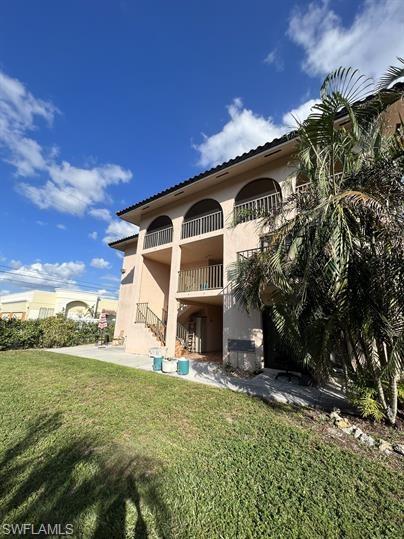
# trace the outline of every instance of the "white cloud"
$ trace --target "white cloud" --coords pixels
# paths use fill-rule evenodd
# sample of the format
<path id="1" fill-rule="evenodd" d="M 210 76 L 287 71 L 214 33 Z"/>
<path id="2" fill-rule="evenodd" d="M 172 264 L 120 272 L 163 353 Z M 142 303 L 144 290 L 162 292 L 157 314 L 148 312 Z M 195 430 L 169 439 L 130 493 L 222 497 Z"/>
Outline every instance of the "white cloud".
<path id="1" fill-rule="evenodd" d="M 200 153 L 199 164 L 204 167 L 214 166 L 258 146 L 275 138 L 280 137 L 283 133 L 282 128 L 274 123 L 272 119 L 257 115 L 252 111 L 243 107 L 242 99 L 236 97 L 227 109 L 231 119 L 225 124 L 221 131 L 209 137 L 205 135 L 202 143 L 193 147 Z"/>
<path id="2" fill-rule="evenodd" d="M 8 76 L 0 70 L 0 144 L 4 159 L 15 166 L 18 175 L 23 176 L 31 175 L 45 167 L 46 157 L 40 145 L 34 140 L 26 135 L 35 129 L 35 122 L 39 119 L 45 120 L 48 124 L 52 123 L 57 110 L 53 104 L 34 97 L 24 86 L 21 82 Z"/>
<path id="3" fill-rule="evenodd" d="M 76 167 L 66 161 L 57 161 L 58 151 L 55 146 L 46 151 L 31 135 L 38 126 L 38 120 L 44 121 L 51 125 L 58 110 L 52 103 L 34 97 L 21 82 L 0 71 L 0 149 L 2 159 L 15 167 L 17 176 L 26 178 L 39 175 L 44 180 L 38 186 L 38 181 L 34 184 L 26 180 L 17 183 L 17 190 L 42 209 L 52 208 L 62 212 L 81 216 L 88 208 L 108 200 L 107 190 L 109 186 L 127 182 L 131 179 L 133 173 L 115 164 L 106 164 L 89 167 Z"/>
<path id="4" fill-rule="evenodd" d="M 267 55 L 264 59 L 264 63 L 268 65 L 273 65 L 276 69 L 278 71 L 282 71 L 284 67 L 284 64 L 278 53 L 277 49 L 272 49 Z"/>
<path id="5" fill-rule="evenodd" d="M 117 291 L 114 293 L 110 291 L 104 289 L 100 289 L 96 292 L 99 296 L 108 297 L 106 298 L 116 299 L 117 297 Z"/>
<path id="6" fill-rule="evenodd" d="M 12 267 L 10 268 L 16 269 L 20 268 L 22 266 L 22 262 L 18 260 L 12 259 L 9 265 Z"/>
<path id="7" fill-rule="evenodd" d="M 104 202 L 107 198 L 106 188 L 111 185 L 129 181 L 133 175 L 117 165 L 109 164 L 89 169 L 78 168 L 65 161 L 60 165 L 54 164 L 49 165 L 48 170 L 50 177 L 43 185 L 39 187 L 26 183 L 20 183 L 17 189 L 41 209 L 53 208 L 59 211 L 76 215 L 83 215 L 87 208 L 94 204 Z"/>
<path id="8" fill-rule="evenodd" d="M 0 299 L 1 301 L 1 296 L 4 295 L 6 295 L 10 293 L 10 290 L 4 289 L 0 289 Z"/>
<path id="9" fill-rule="evenodd" d="M 98 236 L 98 233 L 95 231 L 88 233 L 88 236 L 90 239 L 97 240 Z"/>
<path id="10" fill-rule="evenodd" d="M 102 258 L 93 258 L 90 263 L 91 266 L 98 269 L 105 269 L 110 267 L 110 263 L 104 259 Z"/>
<path id="11" fill-rule="evenodd" d="M 103 220 L 109 222 L 111 219 L 111 214 L 109 210 L 104 208 L 91 208 L 88 213 L 93 217 L 97 219 Z"/>
<path id="12" fill-rule="evenodd" d="M 106 230 L 103 240 L 106 244 L 138 233 L 139 228 L 136 226 L 126 222 L 122 220 L 113 220 L 109 225 Z"/>
<path id="13" fill-rule="evenodd" d="M 282 116 L 282 121 L 285 127 L 285 132 L 290 128 L 294 129 L 297 127 L 298 123 L 304 121 L 309 115 L 313 106 L 320 101 L 316 99 L 310 99 L 299 106 L 291 110 Z"/>
<path id="14" fill-rule="evenodd" d="M 267 55 L 264 60 L 264 63 L 266 63 L 270 65 L 274 63 L 276 58 L 276 49 L 270 51 Z"/>
<path id="15" fill-rule="evenodd" d="M 296 108 L 284 114 L 280 124 L 275 123 L 271 117 L 265 118 L 244 107 L 241 98 L 236 98 L 228 108 L 230 119 L 219 132 L 209 136 L 204 135 L 204 139 L 202 143 L 193 147 L 200 153 L 199 164 L 204 167 L 211 167 L 233 158 L 274 139 L 279 137 L 297 126 L 293 116 L 297 117 L 301 121 L 305 119 L 309 113 L 311 106 L 317 101 L 312 99 L 305 102 Z"/>
<path id="16" fill-rule="evenodd" d="M 109 295 L 108 294 L 107 290 L 103 289 L 99 289 L 98 291 L 97 289 L 97 294 L 101 296 L 105 295 Z"/>
<path id="17" fill-rule="evenodd" d="M 34 221 L 40 226 L 46 226 L 47 224 L 46 222 L 39 220 Z"/>
<path id="18" fill-rule="evenodd" d="M 70 287 L 75 286 L 75 280 L 73 279 L 83 273 L 85 269 L 85 263 L 76 261 L 56 263 L 46 263 L 36 262 L 30 265 L 20 265 L 6 274 L 7 273 L 0 274 L 0 281 L 9 282 L 17 286 L 25 288 L 29 287 L 48 288 L 50 289 L 63 286 Z"/>
<path id="19" fill-rule="evenodd" d="M 305 54 L 303 68 L 309 75 L 324 75 L 340 66 L 351 66 L 359 69 L 362 73 L 375 77 L 379 77 L 389 65 L 394 64 L 397 56 L 402 55 L 404 48 L 404 3 L 399 0 L 365 0 L 360 6 L 353 21 L 350 25 L 344 25 L 342 19 L 331 9 L 329 0 L 312 2 L 304 8 L 298 8 L 293 12 L 289 24 L 288 35 L 295 43 L 303 47 Z M 352 5 L 358 6 L 359 2 Z"/>
<path id="20" fill-rule="evenodd" d="M 119 258 L 121 261 L 124 257 L 124 254 L 123 253 L 119 251 L 115 251 L 115 253 L 118 259 Z"/>
<path id="21" fill-rule="evenodd" d="M 56 227 L 61 230 L 66 230 L 66 226 L 63 224 L 57 224 Z"/>
<path id="22" fill-rule="evenodd" d="M 107 274 L 103 276 L 101 276 L 101 279 L 107 281 L 116 283 L 120 283 L 120 278 L 115 275 Z"/>

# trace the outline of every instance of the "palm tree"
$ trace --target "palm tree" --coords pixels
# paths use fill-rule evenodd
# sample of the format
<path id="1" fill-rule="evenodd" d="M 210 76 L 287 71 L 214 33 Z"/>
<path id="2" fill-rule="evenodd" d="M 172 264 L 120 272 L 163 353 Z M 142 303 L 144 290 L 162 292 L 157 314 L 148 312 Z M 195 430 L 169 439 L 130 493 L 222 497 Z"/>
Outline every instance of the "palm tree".
<path id="1" fill-rule="evenodd" d="M 298 128 L 298 150 L 295 165 L 298 173 L 307 180 L 308 188 L 285 199 L 278 217 L 266 216 L 263 223 L 268 249 L 236 265 L 234 272 L 236 298 L 246 308 L 268 308 L 280 338 L 290 346 L 298 359 L 307 364 L 318 378 L 327 377 L 334 360 L 338 359 L 343 364 L 347 384 L 374 389 L 377 395 L 377 405 L 393 425 L 397 420 L 397 384 L 402 370 L 404 351 L 404 270 L 403 211 L 404 191 L 402 179 L 404 170 L 403 139 L 385 131 L 385 112 L 387 107 L 403 97 L 403 88 L 386 89 L 398 71 L 389 70 L 390 78 L 384 78 L 383 88 L 377 93 L 369 95 L 373 84 L 355 70 L 340 68 L 326 78 L 321 88 L 321 100 L 312 113 Z M 349 123 L 342 123 L 348 115 Z"/>

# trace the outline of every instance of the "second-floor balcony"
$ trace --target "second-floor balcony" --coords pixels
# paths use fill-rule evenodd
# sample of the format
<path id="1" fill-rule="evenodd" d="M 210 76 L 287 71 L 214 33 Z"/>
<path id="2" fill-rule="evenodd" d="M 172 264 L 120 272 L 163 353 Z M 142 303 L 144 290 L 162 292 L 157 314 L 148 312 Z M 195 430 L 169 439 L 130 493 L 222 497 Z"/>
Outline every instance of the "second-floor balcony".
<path id="1" fill-rule="evenodd" d="M 270 178 L 263 178 L 254 180 L 244 186 L 236 196 L 233 214 L 233 219 L 234 225 L 254 220 L 277 212 L 281 204 L 282 200 L 281 190 L 279 184 L 274 180 Z"/>
<path id="2" fill-rule="evenodd" d="M 267 195 L 235 205 L 234 210 L 234 223 L 237 224 L 247 222 L 276 212 L 280 206 L 281 202 L 281 196 L 277 193 Z"/>
<path id="3" fill-rule="evenodd" d="M 181 238 L 184 239 L 203 234 L 211 232 L 223 228 L 223 215 L 221 211 L 220 211 L 209 214 L 186 221 L 182 225 L 182 231 Z"/>
<path id="4" fill-rule="evenodd" d="M 149 226 L 145 235 L 144 240 L 143 249 L 150 249 L 162 245 L 167 244 L 172 242 L 173 236 L 173 226 L 171 220 L 168 216 L 160 216 L 153 221 Z"/>
<path id="5" fill-rule="evenodd" d="M 184 292 L 205 291 L 219 289 L 223 288 L 223 264 L 217 264 L 213 265 L 182 270 L 179 273 L 178 292 Z"/>
<path id="6" fill-rule="evenodd" d="M 144 244 L 144 249 L 148 249 L 172 242 L 173 232 L 173 227 L 168 227 L 154 232 L 148 233 L 145 235 Z"/>
<path id="7" fill-rule="evenodd" d="M 181 235 L 181 239 L 185 239 L 209 233 L 223 228 L 223 213 L 220 204 L 216 201 L 212 199 L 205 199 L 193 205 L 186 214 L 182 226 Z"/>

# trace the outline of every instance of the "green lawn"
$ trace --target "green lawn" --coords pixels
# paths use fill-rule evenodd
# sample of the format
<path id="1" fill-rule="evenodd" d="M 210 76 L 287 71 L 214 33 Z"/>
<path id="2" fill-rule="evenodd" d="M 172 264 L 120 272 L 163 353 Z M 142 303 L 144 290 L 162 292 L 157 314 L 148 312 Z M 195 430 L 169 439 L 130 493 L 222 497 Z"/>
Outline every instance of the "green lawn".
<path id="1" fill-rule="evenodd" d="M 91 538 L 151 537 L 200 538 L 330 538 L 403 537 L 404 533 L 400 523 L 403 507 L 400 498 L 404 486 L 403 477 L 389 461 L 372 450 L 350 452 L 321 437 L 298 412 L 268 406 L 255 399 L 234 393 L 96 361 L 38 351 L 0 352 L 0 522 L 74 523 L 75 537 Z"/>

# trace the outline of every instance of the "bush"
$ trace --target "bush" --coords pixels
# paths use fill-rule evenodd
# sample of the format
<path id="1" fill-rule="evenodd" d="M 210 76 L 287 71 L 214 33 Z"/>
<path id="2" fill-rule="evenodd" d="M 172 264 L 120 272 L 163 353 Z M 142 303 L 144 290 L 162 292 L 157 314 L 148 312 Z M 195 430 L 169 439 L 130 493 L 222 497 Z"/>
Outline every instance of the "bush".
<path id="1" fill-rule="evenodd" d="M 376 388 L 358 383 L 351 387 L 348 392 L 348 398 L 354 405 L 358 407 L 362 417 L 374 419 L 376 421 L 380 421 L 383 419 L 384 415 L 382 408 L 377 399 L 377 392 Z"/>
<path id="2" fill-rule="evenodd" d="M 30 320 L 26 321 L 16 320 L 0 320 L 0 350 L 11 349 L 36 347 L 41 340 L 43 331 L 39 320 Z"/>
<path id="3" fill-rule="evenodd" d="M 74 321 L 60 315 L 40 320 L 0 320 L 0 350 L 34 348 L 46 348 L 70 346 L 97 342 L 100 336 L 100 331 L 96 322 Z M 105 332 L 111 340 L 114 332 L 114 324 L 109 324 Z"/>

